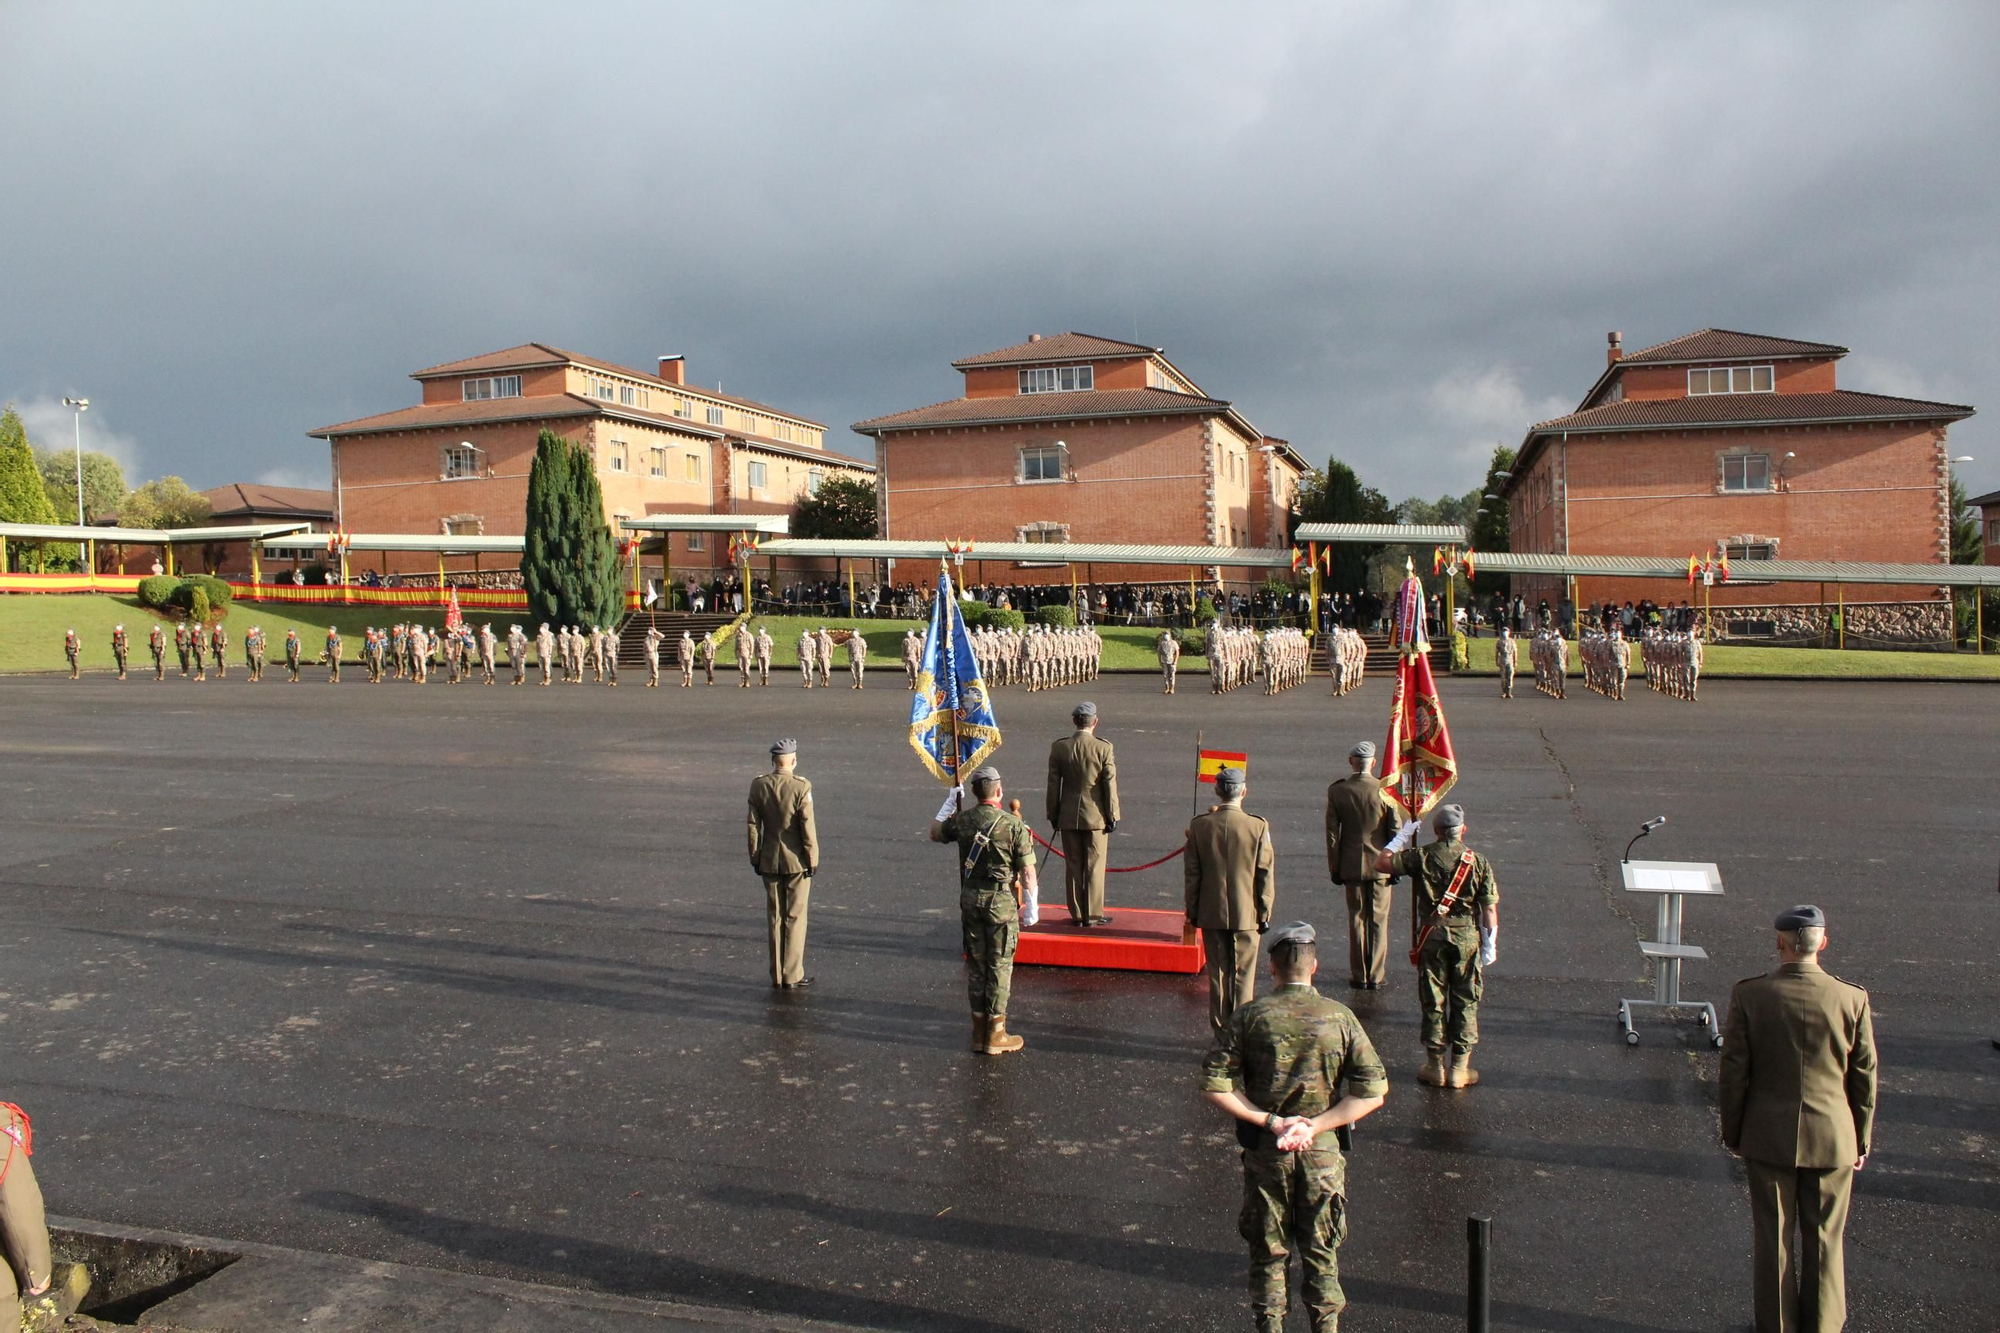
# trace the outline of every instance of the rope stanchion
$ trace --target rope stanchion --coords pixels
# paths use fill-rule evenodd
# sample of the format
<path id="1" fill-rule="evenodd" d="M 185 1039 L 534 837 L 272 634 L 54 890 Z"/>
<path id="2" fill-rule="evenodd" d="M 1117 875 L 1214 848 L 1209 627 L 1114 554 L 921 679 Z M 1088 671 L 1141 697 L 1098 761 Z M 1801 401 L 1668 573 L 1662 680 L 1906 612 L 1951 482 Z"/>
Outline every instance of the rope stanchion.
<path id="1" fill-rule="evenodd" d="M 1105 873 L 1129 873 L 1150 869 L 1166 863 L 1184 854 L 1185 847 L 1181 847 L 1155 860 L 1140 865 L 1128 867 L 1105 867 Z M 1060 849 L 1036 832 L 1032 827 L 1024 824 L 1033 839 L 1061 859 L 1066 859 Z"/>

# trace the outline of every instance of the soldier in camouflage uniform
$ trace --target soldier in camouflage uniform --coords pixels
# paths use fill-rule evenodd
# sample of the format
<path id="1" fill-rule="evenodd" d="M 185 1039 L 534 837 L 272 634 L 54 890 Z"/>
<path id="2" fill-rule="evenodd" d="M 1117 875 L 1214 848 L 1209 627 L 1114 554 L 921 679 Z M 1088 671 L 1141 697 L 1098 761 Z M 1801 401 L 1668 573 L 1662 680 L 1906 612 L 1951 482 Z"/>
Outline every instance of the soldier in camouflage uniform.
<path id="1" fill-rule="evenodd" d="M 1281 1333 L 1289 1307 L 1289 1257 L 1296 1248 L 1301 1261 L 1304 1299 L 1313 1333 L 1335 1333 L 1345 1299 L 1338 1280 L 1337 1248 L 1346 1235 L 1345 1164 L 1337 1132 L 1382 1106 L 1388 1087 L 1386 1071 L 1354 1013 L 1344 1005 L 1319 995 L 1311 984 L 1317 965 L 1315 934 L 1310 924 L 1298 922 L 1272 930 L 1270 957 L 1275 992 L 1236 1009 L 1203 1062 L 1203 1095 L 1236 1119 L 1245 1187 L 1238 1229 L 1250 1247 L 1249 1297 L 1258 1333 Z"/>
<path id="2" fill-rule="evenodd" d="M 1483 968 L 1497 962 L 1498 886 L 1489 861 L 1464 845 L 1465 813 L 1460 805 L 1444 805 L 1433 814 L 1433 829 L 1439 840 L 1421 849 L 1407 846 L 1418 828 L 1413 820 L 1375 860 L 1378 873 L 1413 880 L 1412 906 L 1421 943 L 1417 946 L 1418 987 L 1426 1062 L 1419 1080 L 1434 1087 L 1467 1088 L 1479 1082 L 1479 1074 L 1469 1066 L 1470 1050 L 1478 1041 L 1477 1012 L 1483 992 Z M 1449 1046 L 1449 1069 L 1444 1063 Z"/>
<path id="3" fill-rule="evenodd" d="M 929 836 L 933 842 L 957 843 L 961 884 L 961 922 L 973 1026 L 971 1051 L 989 1056 L 1021 1051 L 1025 1041 L 1007 1031 L 1006 1017 L 1021 911 L 1016 885 L 1031 893 L 1039 891 L 1033 838 L 1019 817 L 1002 809 L 1002 783 L 997 769 L 984 767 L 972 774 L 965 788 L 955 788 L 931 825 Z M 966 789 L 977 804 L 967 806 Z"/>

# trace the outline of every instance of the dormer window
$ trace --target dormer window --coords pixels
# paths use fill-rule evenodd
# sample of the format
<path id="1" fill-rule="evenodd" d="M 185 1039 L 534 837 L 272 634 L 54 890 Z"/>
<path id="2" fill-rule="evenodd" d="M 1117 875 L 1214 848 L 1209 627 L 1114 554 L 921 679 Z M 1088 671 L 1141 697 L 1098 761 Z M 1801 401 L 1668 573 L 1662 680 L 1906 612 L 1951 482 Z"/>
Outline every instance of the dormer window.
<path id="1" fill-rule="evenodd" d="M 1774 393 L 1774 369 L 1771 365 L 1698 368 L 1688 371 L 1688 395 L 1693 396 L 1724 394 Z"/>
<path id="2" fill-rule="evenodd" d="M 1094 367 L 1087 365 L 1076 366 L 1023 368 L 1018 373 L 1019 393 L 1025 395 L 1094 389 Z"/>
<path id="3" fill-rule="evenodd" d="M 521 377 L 516 375 L 465 379 L 462 383 L 463 401 L 483 401 L 492 399 L 517 397 L 521 396 Z"/>

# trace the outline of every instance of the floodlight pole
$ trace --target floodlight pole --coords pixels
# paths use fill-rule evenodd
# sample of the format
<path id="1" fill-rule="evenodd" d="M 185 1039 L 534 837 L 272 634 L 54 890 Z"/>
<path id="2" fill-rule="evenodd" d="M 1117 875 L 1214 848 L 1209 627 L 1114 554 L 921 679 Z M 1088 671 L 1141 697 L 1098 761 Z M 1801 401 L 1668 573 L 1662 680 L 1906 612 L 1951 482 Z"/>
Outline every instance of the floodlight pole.
<path id="1" fill-rule="evenodd" d="M 80 420 L 83 412 L 89 409 L 89 399 L 80 397 L 65 397 L 63 402 L 73 408 L 75 427 L 75 473 L 77 493 L 77 524 L 79 528 L 85 526 L 82 469 L 81 462 Z"/>

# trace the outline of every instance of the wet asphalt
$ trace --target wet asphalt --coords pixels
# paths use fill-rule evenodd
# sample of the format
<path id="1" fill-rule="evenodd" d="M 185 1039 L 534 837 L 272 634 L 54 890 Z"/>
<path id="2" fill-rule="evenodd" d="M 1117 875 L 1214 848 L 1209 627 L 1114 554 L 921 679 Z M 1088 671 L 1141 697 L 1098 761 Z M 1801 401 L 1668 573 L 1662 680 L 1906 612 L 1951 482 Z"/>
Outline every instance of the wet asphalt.
<path id="1" fill-rule="evenodd" d="M 716 688 L 367 686 L 352 669 L 342 684 L 0 679 L 0 1097 L 29 1107 L 50 1208 L 72 1216 L 870 1326 L 962 1332 L 1247 1328 L 1233 1137 L 1195 1092 L 1206 1027 L 1200 978 L 1021 969 L 1012 1010 L 1028 1050 L 997 1062 L 970 1056 L 950 856 L 920 836 L 941 794 L 904 742 L 907 695 L 885 674 L 868 691 Z M 1353 1005 L 1389 1063 L 1394 1090 L 1357 1138 L 1342 1266 L 1352 1329 L 1462 1329 L 1466 1216 L 1495 1217 L 1495 1327 L 1565 1333 L 1748 1328 L 1750 1230 L 1741 1172 L 1716 1143 L 1716 1055 L 1694 1024 L 1644 1018 L 1637 1048 L 1615 1030 L 1617 998 L 1651 993 L 1636 941 L 1652 936 L 1652 905 L 1615 887 L 1619 852 L 1644 817 L 1669 816 L 1643 854 L 1720 863 L 1728 896 L 1689 905 L 1685 935 L 1712 956 L 1688 967 L 1685 990 L 1722 1005 L 1732 981 L 1770 966 L 1770 916 L 1797 900 L 1828 909 L 1831 969 L 1872 991 L 1883 1067 L 1876 1153 L 1861 1177 L 1847 1239 L 1853 1329 L 1989 1330 L 2000 1325 L 1991 1261 L 2000 1245 L 2000 778 L 2000 691 L 1983 686 L 1712 682 L 1696 705 L 1656 697 L 1497 700 L 1490 680 L 1444 683 L 1473 842 L 1493 858 L 1503 891 L 1500 964 L 1489 973 L 1477 1090 L 1424 1089 L 1408 967 L 1379 994 L 1346 990 L 1341 905 L 1319 849 L 1323 790 L 1353 739 L 1382 736 L 1389 690 L 1210 696 L 1199 676 L 1165 699 L 1147 677 L 1114 677 L 1075 692 L 998 695 L 1009 789 L 1038 811 L 1046 750 L 1076 698 L 1094 697 L 1119 756 L 1124 809 L 1111 863 L 1146 862 L 1177 844 L 1192 804 L 1195 737 L 1251 753 L 1249 803 L 1277 832 L 1280 916 L 1313 919 L 1330 938 L 1323 990 Z M 775 736 L 795 736 L 816 793 L 824 860 L 812 902 L 808 992 L 768 988 L 761 891 L 743 855 L 743 793 Z M 1111 906 L 1176 906 L 1179 865 L 1112 879 Z"/>

